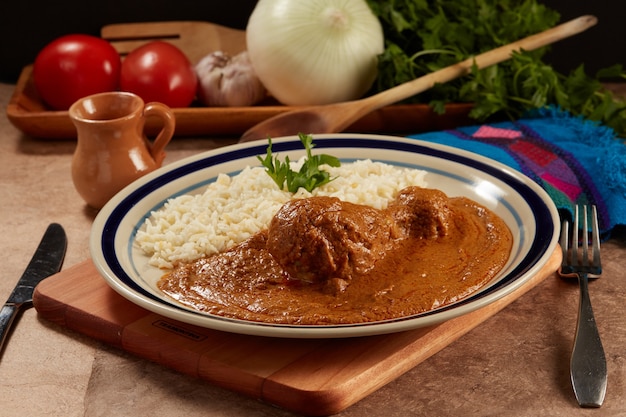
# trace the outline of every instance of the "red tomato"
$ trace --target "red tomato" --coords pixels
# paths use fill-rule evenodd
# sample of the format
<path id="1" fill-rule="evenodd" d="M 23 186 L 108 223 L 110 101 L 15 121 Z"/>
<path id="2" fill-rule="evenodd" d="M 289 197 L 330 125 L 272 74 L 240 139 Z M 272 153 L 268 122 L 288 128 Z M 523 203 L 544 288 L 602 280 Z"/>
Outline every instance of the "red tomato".
<path id="1" fill-rule="evenodd" d="M 152 41 L 131 51 L 122 62 L 120 84 L 122 90 L 132 92 L 143 98 L 145 102 L 157 101 L 172 107 L 188 107 L 195 97 L 197 82 L 197 77 L 193 67 L 189 60 L 183 52 L 175 46 L 169 43 L 161 41 Z"/>
<path id="2" fill-rule="evenodd" d="M 66 110 L 78 99 L 91 94 L 114 90 L 118 88 L 121 63 L 119 55 L 113 46 L 103 39 L 93 36 L 81 34 L 72 34 L 60 37 L 48 44 L 38 53 L 33 66 L 33 78 L 37 91 L 45 102 L 51 107 L 58 110 Z"/>

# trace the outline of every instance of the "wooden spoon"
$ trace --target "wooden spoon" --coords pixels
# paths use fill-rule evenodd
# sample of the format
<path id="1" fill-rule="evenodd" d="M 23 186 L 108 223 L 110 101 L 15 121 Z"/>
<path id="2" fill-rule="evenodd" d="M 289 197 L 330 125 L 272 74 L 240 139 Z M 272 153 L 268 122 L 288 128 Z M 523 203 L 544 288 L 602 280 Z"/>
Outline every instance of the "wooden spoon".
<path id="1" fill-rule="evenodd" d="M 513 51 L 526 50 L 534 50 L 582 32 L 596 24 L 598 19 L 594 16 L 585 15 L 539 33 L 469 58 L 456 64 L 441 69 L 366 98 L 345 102 L 326 105 L 311 106 L 277 115 L 254 126 L 244 133 L 239 142 L 245 142 L 272 137 L 292 135 L 299 133 L 333 133 L 340 132 L 365 115 L 379 108 L 401 101 L 431 88 L 436 84 L 447 82 L 469 73 L 474 64 L 481 69 L 509 59 Z"/>

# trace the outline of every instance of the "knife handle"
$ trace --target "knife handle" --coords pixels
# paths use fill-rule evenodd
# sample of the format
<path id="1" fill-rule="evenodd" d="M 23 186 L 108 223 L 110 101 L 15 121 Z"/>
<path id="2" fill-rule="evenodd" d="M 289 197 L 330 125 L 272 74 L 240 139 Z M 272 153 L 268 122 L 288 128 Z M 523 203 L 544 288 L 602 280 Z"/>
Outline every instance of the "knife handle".
<path id="1" fill-rule="evenodd" d="M 20 305 L 16 304 L 5 304 L 0 311 L 0 354 L 2 353 L 2 349 L 12 324 L 20 309 Z"/>

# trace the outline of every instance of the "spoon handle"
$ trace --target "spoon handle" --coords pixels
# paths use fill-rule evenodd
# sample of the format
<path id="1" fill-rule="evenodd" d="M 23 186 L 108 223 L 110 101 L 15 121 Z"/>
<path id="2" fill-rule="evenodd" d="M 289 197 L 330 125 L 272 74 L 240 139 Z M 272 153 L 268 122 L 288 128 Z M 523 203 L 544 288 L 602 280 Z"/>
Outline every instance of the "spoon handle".
<path id="1" fill-rule="evenodd" d="M 597 23 L 597 17 L 590 15 L 584 15 L 544 31 L 488 51 L 415 79 L 396 86 L 372 96 L 362 99 L 363 104 L 367 103 L 365 114 L 382 107 L 401 101 L 431 88 L 438 83 L 445 83 L 470 73 L 474 63 L 479 70 L 504 61 L 511 58 L 513 52 L 521 50 L 531 51 L 548 45 L 582 32 L 593 26 Z"/>

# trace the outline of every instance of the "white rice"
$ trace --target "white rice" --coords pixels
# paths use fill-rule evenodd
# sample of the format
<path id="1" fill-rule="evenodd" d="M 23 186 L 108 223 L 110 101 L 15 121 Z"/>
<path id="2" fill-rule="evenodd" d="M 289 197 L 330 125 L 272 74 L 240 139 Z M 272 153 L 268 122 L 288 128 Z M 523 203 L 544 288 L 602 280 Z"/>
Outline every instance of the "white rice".
<path id="1" fill-rule="evenodd" d="M 150 257 L 150 264 L 160 268 L 172 268 L 177 262 L 190 261 L 225 250 L 243 241 L 268 226 L 273 216 L 283 204 L 293 198 L 304 198 L 312 196 L 333 196 L 345 201 L 384 209 L 400 190 L 409 186 L 425 187 L 425 171 L 399 167 L 369 160 L 361 160 L 351 163 L 345 163 L 340 167 L 322 167 L 335 179 L 310 193 L 303 189 L 294 194 L 279 189 L 263 167 L 248 167 L 233 177 L 222 174 L 200 194 L 184 195 L 168 200 L 162 208 L 152 213 L 145 223 L 145 227 L 137 232 L 136 242 L 144 253 Z M 293 163 L 293 169 L 298 169 L 303 160 Z"/>

